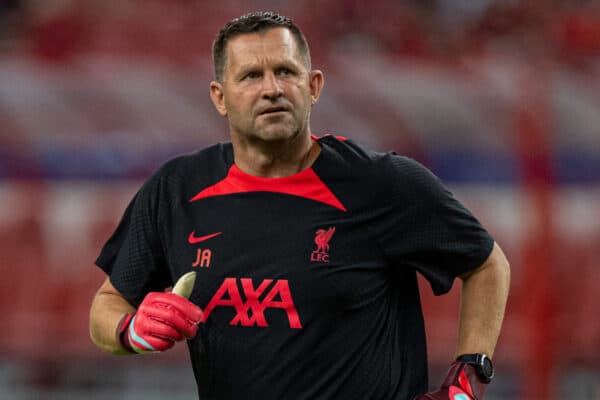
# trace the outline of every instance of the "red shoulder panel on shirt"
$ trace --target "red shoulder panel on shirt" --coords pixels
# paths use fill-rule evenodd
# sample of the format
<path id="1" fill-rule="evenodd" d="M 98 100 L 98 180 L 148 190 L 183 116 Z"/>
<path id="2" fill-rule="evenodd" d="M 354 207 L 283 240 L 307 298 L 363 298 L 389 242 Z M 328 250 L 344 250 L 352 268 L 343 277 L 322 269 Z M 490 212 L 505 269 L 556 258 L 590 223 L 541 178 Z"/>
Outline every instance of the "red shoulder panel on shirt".
<path id="1" fill-rule="evenodd" d="M 344 141 L 348 140 L 346 137 L 338 135 L 333 135 L 328 133 L 323 136 L 323 137 L 332 136 L 336 138 L 336 139 L 340 141 Z M 313 134 L 311 137 L 313 140 L 317 141 L 321 138 Z"/>
<path id="2" fill-rule="evenodd" d="M 194 196 L 189 202 L 197 201 L 209 197 L 240 193 L 255 192 L 269 192 L 287 194 L 305 198 L 326 204 L 346 212 L 346 208 L 317 175 L 312 168 L 308 168 L 296 174 L 287 177 L 275 178 L 266 178 L 253 176 L 242 171 L 234 164 L 233 164 L 225 178 L 216 184 L 206 188 Z"/>

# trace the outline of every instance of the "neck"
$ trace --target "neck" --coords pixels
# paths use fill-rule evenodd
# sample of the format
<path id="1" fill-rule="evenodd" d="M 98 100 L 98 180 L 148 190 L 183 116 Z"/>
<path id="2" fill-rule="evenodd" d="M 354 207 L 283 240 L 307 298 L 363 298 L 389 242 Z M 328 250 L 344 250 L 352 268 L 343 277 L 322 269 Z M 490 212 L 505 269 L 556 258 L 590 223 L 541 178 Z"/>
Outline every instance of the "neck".
<path id="1" fill-rule="evenodd" d="M 275 178 L 289 176 L 308 168 L 316 159 L 320 151 L 320 146 L 307 134 L 296 137 L 289 141 L 241 141 L 232 136 L 232 141 L 234 148 L 234 159 L 238 168 L 247 173 L 255 176 Z"/>

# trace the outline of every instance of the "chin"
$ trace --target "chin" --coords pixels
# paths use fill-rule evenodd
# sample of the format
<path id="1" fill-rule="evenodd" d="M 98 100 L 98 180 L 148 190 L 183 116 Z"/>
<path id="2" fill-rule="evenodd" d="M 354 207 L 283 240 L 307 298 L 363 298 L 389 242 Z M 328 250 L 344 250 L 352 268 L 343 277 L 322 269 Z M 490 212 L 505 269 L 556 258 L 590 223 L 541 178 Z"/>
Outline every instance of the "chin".
<path id="1" fill-rule="evenodd" d="M 299 131 L 298 129 L 285 128 L 277 127 L 269 127 L 272 129 L 267 129 L 258 131 L 255 135 L 258 139 L 269 141 L 275 141 L 288 140 L 297 136 Z"/>

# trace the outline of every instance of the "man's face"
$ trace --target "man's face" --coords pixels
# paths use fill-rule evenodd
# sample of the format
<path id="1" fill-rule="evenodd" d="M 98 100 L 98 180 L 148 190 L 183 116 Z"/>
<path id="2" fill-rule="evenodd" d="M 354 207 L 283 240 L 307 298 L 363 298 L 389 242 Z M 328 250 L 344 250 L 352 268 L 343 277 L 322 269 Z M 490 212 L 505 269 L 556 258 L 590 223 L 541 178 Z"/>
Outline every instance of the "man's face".
<path id="1" fill-rule="evenodd" d="M 223 74 L 223 83 L 211 82 L 211 97 L 220 114 L 228 117 L 232 136 L 236 135 L 241 140 L 258 140 L 269 141 L 290 139 L 303 132 L 308 132 L 308 123 L 311 106 L 317 101 L 323 82 L 321 72 L 308 70 L 297 46 L 296 40 L 289 30 L 282 28 L 275 28 L 261 32 L 236 36 L 228 42 L 226 50 L 227 57 Z"/>

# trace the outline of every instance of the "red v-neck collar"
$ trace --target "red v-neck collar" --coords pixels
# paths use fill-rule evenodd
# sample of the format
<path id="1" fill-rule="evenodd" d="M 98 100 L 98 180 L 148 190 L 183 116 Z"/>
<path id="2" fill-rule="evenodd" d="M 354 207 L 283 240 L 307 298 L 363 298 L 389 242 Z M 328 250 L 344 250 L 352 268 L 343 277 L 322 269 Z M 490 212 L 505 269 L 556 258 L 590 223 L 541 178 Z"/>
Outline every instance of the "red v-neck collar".
<path id="1" fill-rule="evenodd" d="M 329 205 L 343 211 L 347 211 L 344 206 L 319 177 L 312 168 L 308 168 L 290 176 L 285 177 L 273 178 L 257 177 L 244 172 L 238 168 L 235 164 L 232 164 L 226 177 L 218 183 L 206 188 L 193 197 L 190 202 L 196 201 L 210 197 L 240 193 L 257 192 L 266 192 L 279 193 L 302 197 Z"/>

